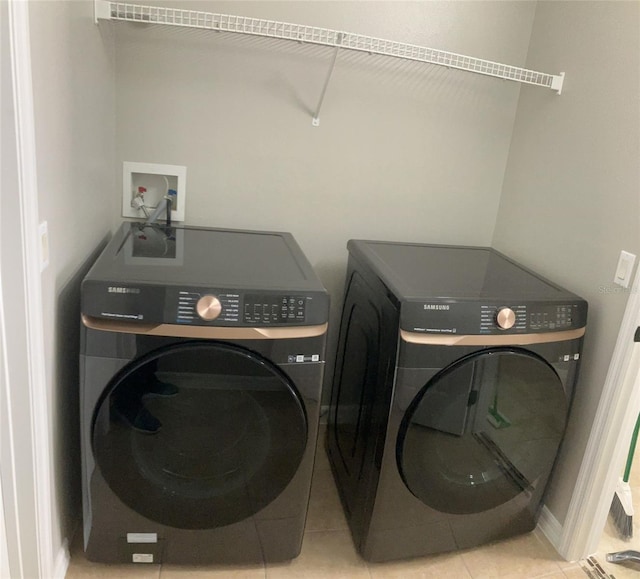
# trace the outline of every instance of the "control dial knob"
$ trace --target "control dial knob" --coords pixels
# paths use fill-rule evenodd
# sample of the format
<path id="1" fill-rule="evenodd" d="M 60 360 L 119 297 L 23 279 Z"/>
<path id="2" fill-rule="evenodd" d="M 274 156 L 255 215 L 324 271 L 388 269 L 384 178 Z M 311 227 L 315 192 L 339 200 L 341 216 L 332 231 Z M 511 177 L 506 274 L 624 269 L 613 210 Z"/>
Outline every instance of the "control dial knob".
<path id="1" fill-rule="evenodd" d="M 212 295 L 203 295 L 198 301 L 196 305 L 196 311 L 201 318 L 206 321 L 211 321 L 216 319 L 221 314 L 222 306 L 218 298 Z"/>
<path id="2" fill-rule="evenodd" d="M 516 320 L 516 316 L 513 310 L 507 307 L 499 309 L 496 315 L 496 323 L 499 328 L 505 330 L 512 328 L 515 324 Z"/>

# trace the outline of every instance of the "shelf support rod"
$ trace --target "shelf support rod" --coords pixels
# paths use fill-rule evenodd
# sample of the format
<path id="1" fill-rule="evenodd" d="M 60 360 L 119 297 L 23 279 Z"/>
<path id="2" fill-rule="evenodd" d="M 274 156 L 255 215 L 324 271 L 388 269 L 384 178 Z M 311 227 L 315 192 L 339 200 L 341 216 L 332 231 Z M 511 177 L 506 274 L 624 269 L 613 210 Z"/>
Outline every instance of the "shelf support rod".
<path id="1" fill-rule="evenodd" d="M 318 127 L 320 122 L 319 115 L 328 86 L 336 64 L 338 54 L 343 37 L 343 33 L 338 33 L 334 50 L 331 64 L 327 75 L 325 81 L 312 121 L 312 125 Z"/>

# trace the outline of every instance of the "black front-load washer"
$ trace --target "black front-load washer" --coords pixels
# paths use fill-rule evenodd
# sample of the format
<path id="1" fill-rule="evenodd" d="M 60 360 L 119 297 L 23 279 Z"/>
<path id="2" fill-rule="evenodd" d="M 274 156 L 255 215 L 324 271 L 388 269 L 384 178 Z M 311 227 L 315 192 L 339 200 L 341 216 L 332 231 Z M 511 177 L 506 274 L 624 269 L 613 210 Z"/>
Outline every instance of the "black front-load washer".
<path id="1" fill-rule="evenodd" d="M 291 234 L 124 223 L 82 282 L 81 419 L 84 534 L 85 553 L 90 560 L 113 563 L 238 563 L 278 561 L 294 558 L 300 551 L 308 502 L 318 422 L 328 314 L 328 296 Z"/>
<path id="2" fill-rule="evenodd" d="M 467 548 L 534 529 L 545 491 L 563 436 L 578 372 L 587 313 L 587 302 L 488 248 L 441 246 L 350 240 L 349 257 L 345 300 L 343 308 L 326 441 L 330 461 L 356 546 L 366 560 L 381 561 Z"/>

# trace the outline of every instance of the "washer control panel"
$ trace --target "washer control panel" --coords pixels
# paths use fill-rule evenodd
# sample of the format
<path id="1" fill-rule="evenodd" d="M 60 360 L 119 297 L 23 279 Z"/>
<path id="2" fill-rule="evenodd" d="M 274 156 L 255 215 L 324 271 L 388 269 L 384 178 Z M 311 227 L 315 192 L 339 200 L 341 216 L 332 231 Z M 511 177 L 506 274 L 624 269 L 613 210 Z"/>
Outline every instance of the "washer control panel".
<path id="1" fill-rule="evenodd" d="M 305 296 L 297 295 L 274 295 L 246 294 L 243 305 L 243 320 L 245 323 L 258 324 L 265 324 L 274 323 L 283 324 L 297 322 L 304 322 L 306 318 L 306 301 Z"/>
<path id="2" fill-rule="evenodd" d="M 237 293 L 218 292 L 214 293 L 195 291 L 180 290 L 177 292 L 176 315 L 176 323 L 195 324 L 203 321 L 210 322 L 215 320 L 229 322 L 238 322 L 240 309 L 239 306 L 241 296 Z"/>
<path id="3" fill-rule="evenodd" d="M 298 290 L 286 291 L 187 286 L 161 286 L 154 284 L 116 284 L 100 281 L 85 281 L 83 285 L 82 312 L 87 316 L 120 321 L 143 323 L 238 327 L 315 325 L 327 323 L 329 311 L 329 297 L 325 290 Z"/>
<path id="4" fill-rule="evenodd" d="M 215 325 L 248 326 L 290 325 L 310 323 L 309 309 L 316 305 L 319 300 L 311 296 L 298 293 L 287 294 L 279 293 L 247 293 L 214 289 L 200 290 L 181 289 L 167 294 L 167 315 L 171 309 L 174 313 L 175 323 L 205 325 L 211 323 Z"/>

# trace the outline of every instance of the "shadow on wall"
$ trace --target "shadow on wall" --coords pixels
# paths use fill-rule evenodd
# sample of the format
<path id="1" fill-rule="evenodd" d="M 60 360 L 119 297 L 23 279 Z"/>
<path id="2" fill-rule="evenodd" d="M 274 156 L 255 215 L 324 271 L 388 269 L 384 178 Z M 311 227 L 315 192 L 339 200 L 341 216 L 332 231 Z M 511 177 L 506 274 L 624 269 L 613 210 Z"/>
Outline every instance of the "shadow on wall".
<path id="1" fill-rule="evenodd" d="M 346 263 L 341 263 L 334 260 L 320 260 L 314 264 L 314 270 L 329 293 L 330 297 L 330 307 L 329 324 L 326 349 L 321 404 L 324 408 L 329 406 L 332 386 L 336 352 L 344 294 L 344 288 L 346 273 Z"/>
<path id="2" fill-rule="evenodd" d="M 54 463 L 57 501 L 60 511 L 63 528 L 61 530 L 62 536 L 71 539 L 81 515 L 81 493 L 79 401 L 80 307 L 80 287 L 82 281 L 111 236 L 107 235 L 97 246 L 59 293 L 57 303 L 56 319 L 57 323 L 55 341 L 56 376 L 53 420 L 54 444 Z"/>

